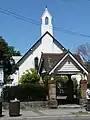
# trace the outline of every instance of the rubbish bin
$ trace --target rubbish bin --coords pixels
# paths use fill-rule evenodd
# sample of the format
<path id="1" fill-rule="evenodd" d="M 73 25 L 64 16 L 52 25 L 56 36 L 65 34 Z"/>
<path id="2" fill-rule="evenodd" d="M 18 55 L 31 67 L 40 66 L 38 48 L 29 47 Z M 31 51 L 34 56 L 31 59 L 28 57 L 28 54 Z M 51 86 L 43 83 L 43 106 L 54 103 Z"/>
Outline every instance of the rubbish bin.
<path id="1" fill-rule="evenodd" d="M 2 115 L 2 102 L 0 102 L 0 118 Z"/>
<path id="2" fill-rule="evenodd" d="M 19 116 L 20 114 L 20 101 L 18 100 L 11 100 L 9 104 L 9 115 L 12 116 Z"/>

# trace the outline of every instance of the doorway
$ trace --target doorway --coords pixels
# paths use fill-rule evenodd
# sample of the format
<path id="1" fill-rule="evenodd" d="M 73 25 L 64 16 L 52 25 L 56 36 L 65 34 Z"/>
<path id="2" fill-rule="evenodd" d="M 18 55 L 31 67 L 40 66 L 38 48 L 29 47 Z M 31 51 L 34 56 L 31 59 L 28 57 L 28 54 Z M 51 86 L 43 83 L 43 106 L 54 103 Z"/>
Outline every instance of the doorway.
<path id="1" fill-rule="evenodd" d="M 64 75 L 63 77 L 61 76 L 55 77 L 57 78 L 56 83 L 56 93 L 58 105 L 61 104 L 79 104 L 79 101 L 77 95 L 77 89 L 78 85 L 76 80 L 72 81 L 74 80 L 71 80 L 71 75 Z"/>

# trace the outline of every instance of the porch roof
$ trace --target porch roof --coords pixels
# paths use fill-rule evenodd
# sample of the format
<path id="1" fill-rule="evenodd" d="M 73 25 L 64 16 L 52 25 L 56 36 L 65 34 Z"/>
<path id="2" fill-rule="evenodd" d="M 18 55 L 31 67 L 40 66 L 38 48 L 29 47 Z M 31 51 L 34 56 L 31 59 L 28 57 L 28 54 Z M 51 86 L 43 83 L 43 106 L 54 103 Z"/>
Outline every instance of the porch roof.
<path id="1" fill-rule="evenodd" d="M 77 73 L 75 74 L 82 72 L 88 74 L 87 69 L 86 69 L 82 60 L 79 55 L 75 54 L 70 53 L 72 52 L 67 51 L 60 54 L 56 53 L 42 53 L 40 62 L 39 71 L 40 74 L 55 74 L 53 73 L 57 74 L 56 73 L 60 74 L 60 73 L 64 74 L 62 73 L 66 74 L 65 73 L 67 74 L 74 73 L 72 74 Z M 66 67 L 65 65 L 68 60 L 71 62 L 74 67 L 72 68 L 75 70 L 70 69 L 72 70 L 69 69 L 65 71 L 65 69 L 61 69 L 63 70 L 60 69 L 64 67 L 62 66 Z M 59 71 L 58 73 L 57 71 L 57 67 Z"/>

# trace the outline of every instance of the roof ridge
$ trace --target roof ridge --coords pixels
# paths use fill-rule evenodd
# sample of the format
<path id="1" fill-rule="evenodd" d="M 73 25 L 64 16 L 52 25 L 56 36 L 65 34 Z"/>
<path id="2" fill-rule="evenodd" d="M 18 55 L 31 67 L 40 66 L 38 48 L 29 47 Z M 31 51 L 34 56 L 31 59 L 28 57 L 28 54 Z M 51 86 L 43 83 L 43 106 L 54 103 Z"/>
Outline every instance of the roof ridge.
<path id="1" fill-rule="evenodd" d="M 56 41 L 58 46 L 59 46 L 60 49 L 60 46 L 63 52 L 67 50 L 53 37 L 48 31 L 46 32 L 37 40 L 35 44 L 33 44 L 31 48 L 27 51 L 17 63 L 19 67 L 24 61 L 25 61 L 30 54 L 30 52 L 31 54 L 33 50 L 34 52 L 35 46 L 36 48 L 38 44 L 41 44 L 41 39 L 47 34 L 48 34 L 52 37 L 54 41 L 52 42 L 55 42 Z M 64 49 L 63 50 L 63 48 L 64 48 Z"/>

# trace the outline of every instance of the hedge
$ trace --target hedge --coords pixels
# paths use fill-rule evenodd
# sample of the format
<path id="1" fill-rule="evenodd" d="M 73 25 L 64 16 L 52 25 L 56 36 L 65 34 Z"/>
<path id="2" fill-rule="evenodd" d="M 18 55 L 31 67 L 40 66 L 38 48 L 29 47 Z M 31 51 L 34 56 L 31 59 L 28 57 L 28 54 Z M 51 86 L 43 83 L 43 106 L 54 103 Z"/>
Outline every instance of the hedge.
<path id="1" fill-rule="evenodd" d="M 35 101 L 46 100 L 46 95 L 48 95 L 48 87 L 44 86 L 40 86 L 40 84 L 23 84 L 25 85 L 21 85 L 9 87 L 5 87 L 3 90 L 3 97 L 4 101 L 8 101 L 9 103 L 10 100 L 14 100 L 16 98 L 21 101 Z"/>

